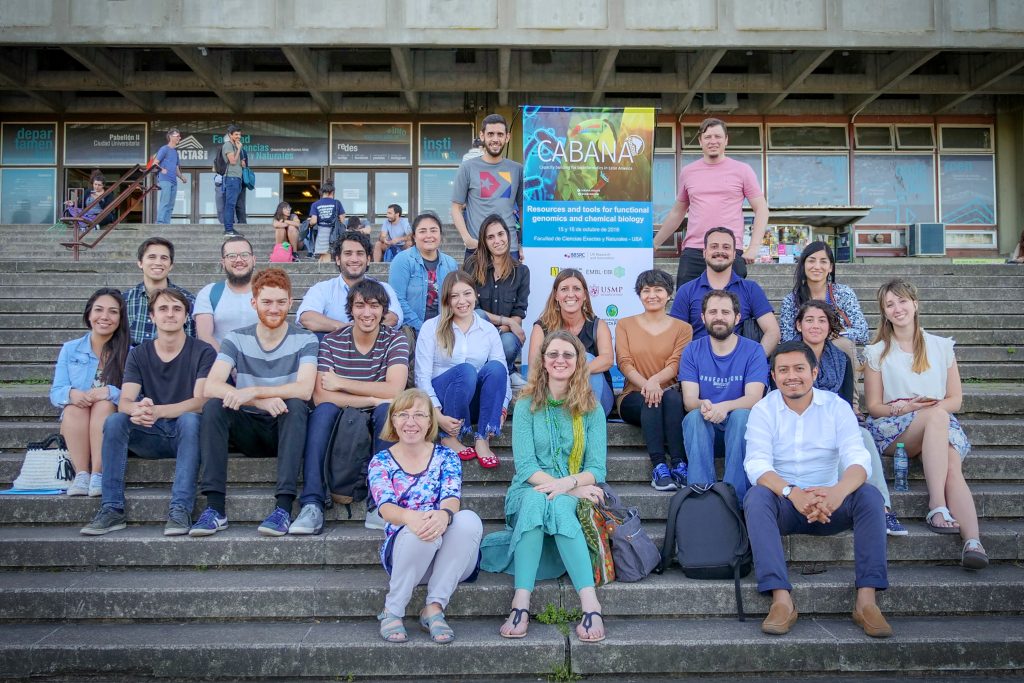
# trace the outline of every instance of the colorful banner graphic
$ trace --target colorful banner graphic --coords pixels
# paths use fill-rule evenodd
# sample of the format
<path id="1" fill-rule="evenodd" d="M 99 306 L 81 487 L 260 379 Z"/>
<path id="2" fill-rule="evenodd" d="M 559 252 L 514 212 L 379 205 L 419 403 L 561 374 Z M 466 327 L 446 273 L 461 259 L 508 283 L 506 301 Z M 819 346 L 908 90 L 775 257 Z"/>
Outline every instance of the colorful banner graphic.
<path id="1" fill-rule="evenodd" d="M 531 275 L 531 290 L 528 322 L 540 316 L 559 270 L 573 267 L 585 275 L 595 314 L 607 321 L 614 335 L 617 319 L 642 312 L 642 306 L 632 290 L 638 273 L 653 267 L 652 177 L 655 113 L 654 108 L 596 109 L 525 107 L 523 113 L 524 185 L 523 244 Z M 525 328 L 529 336 L 533 328 L 532 324 Z"/>

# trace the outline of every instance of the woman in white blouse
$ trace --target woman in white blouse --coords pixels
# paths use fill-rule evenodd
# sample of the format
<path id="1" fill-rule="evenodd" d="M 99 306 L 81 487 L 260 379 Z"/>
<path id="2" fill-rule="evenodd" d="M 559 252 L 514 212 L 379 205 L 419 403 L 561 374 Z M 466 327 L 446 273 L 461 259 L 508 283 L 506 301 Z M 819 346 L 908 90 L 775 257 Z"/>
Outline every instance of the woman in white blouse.
<path id="1" fill-rule="evenodd" d="M 464 462 L 478 457 L 482 467 L 493 468 L 499 465 L 498 457 L 490 450 L 489 440 L 500 432 L 511 396 L 511 390 L 504 351 L 496 328 L 476 315 L 477 298 L 474 279 L 466 271 L 456 270 L 445 277 L 442 284 L 439 315 L 424 322 L 417 340 L 415 360 L 416 385 L 430 396 L 442 431 L 441 443 L 455 451 Z M 460 439 L 471 434 L 475 437 L 473 446 L 465 447 Z"/>
<path id="2" fill-rule="evenodd" d="M 913 284 L 894 278 L 879 289 L 877 299 L 882 316 L 874 342 L 866 348 L 865 389 L 868 411 L 867 426 L 881 452 L 892 454 L 902 442 L 909 456 L 921 455 L 929 497 L 929 511 L 925 519 L 928 529 L 940 534 L 959 534 L 964 541 L 961 561 L 966 569 L 980 569 L 987 566 L 988 558 L 980 542 L 978 521 L 974 501 L 962 472 L 961 463 L 970 451 L 970 444 L 954 414 L 962 406 L 962 388 L 952 340 L 927 333 L 920 327 L 918 294 Z"/>

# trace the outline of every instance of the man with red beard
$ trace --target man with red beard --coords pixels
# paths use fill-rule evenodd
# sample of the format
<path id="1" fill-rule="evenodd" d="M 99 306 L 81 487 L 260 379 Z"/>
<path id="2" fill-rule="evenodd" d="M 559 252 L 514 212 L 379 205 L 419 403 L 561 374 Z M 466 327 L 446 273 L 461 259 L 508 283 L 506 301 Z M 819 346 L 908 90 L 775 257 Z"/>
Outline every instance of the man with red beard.
<path id="1" fill-rule="evenodd" d="M 303 455 L 307 417 L 307 401 L 311 398 L 316 376 L 318 344 L 316 335 L 286 321 L 292 303 L 290 279 L 282 269 L 272 268 L 258 273 L 252 280 L 252 305 L 259 318 L 259 323 L 232 331 L 225 336 L 204 388 L 207 401 L 203 409 L 200 444 L 203 467 L 200 491 L 206 495 L 208 507 L 190 531 L 189 536 L 208 536 L 227 527 L 225 498 L 229 441 L 246 456 L 275 456 L 279 459 L 275 509 L 257 529 L 261 535 L 280 536 L 288 532 Z M 234 387 L 228 380 L 232 370 L 237 370 Z"/>

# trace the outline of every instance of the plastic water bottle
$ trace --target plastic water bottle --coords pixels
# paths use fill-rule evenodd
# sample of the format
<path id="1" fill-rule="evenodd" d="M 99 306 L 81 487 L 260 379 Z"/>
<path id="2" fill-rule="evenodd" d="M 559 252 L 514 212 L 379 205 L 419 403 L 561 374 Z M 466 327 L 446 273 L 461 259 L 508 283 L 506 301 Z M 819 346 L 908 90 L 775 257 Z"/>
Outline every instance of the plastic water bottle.
<path id="1" fill-rule="evenodd" d="M 909 490 L 908 475 L 908 470 L 909 466 L 908 457 L 903 443 L 897 443 L 897 447 L 894 456 L 894 490 L 900 492 L 904 492 Z"/>

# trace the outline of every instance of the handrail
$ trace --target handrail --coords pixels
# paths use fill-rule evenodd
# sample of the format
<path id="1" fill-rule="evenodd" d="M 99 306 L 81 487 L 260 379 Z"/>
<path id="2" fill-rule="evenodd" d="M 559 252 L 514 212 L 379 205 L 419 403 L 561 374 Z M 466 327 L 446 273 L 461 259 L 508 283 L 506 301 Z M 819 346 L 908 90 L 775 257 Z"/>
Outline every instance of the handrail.
<path id="1" fill-rule="evenodd" d="M 90 249 L 94 248 L 133 211 L 141 205 L 147 195 L 159 189 L 155 182 L 145 185 L 146 181 L 160 171 L 160 166 L 154 162 L 150 165 L 137 164 L 112 184 L 100 195 L 83 208 L 83 215 L 107 197 L 114 194 L 116 189 L 124 185 L 124 189 L 120 190 L 108 206 L 91 219 L 86 219 L 81 216 L 61 216 L 59 221 L 65 223 L 72 232 L 71 240 L 59 243 L 72 251 L 74 261 L 78 262 L 81 248 Z M 97 226 L 103 228 L 90 243 L 85 240 Z M 100 223 L 114 212 L 114 221 L 104 225 Z M 126 211 L 118 211 L 123 205 Z"/>

